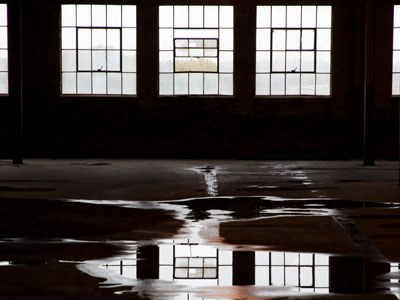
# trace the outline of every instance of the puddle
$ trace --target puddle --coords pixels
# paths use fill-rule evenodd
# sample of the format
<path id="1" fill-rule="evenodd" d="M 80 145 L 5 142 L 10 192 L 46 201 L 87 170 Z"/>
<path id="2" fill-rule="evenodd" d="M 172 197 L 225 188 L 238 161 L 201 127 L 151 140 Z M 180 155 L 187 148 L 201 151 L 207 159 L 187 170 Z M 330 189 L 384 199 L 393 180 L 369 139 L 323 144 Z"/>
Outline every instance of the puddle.
<path id="1" fill-rule="evenodd" d="M 189 170 L 193 171 L 203 176 L 204 176 L 204 180 L 207 187 L 207 194 L 212 197 L 218 195 L 218 190 L 217 173 L 217 169 L 211 166 L 207 166 L 203 167 L 199 167 L 191 168 Z"/>
<path id="2" fill-rule="evenodd" d="M 394 270 L 399 265 L 366 260 L 359 256 L 338 256 L 319 253 L 302 253 L 267 251 L 263 250 L 243 251 L 237 248 L 202 245 L 201 241 L 189 240 L 165 240 L 155 244 L 129 247 L 129 255 L 118 257 L 114 259 L 95 261 L 88 261 L 78 266 L 81 271 L 96 277 L 106 278 L 101 287 L 125 287 L 121 292 L 135 291 L 152 299 L 232 299 L 229 291 L 245 286 L 249 297 L 254 296 L 293 295 L 300 293 L 305 294 L 326 294 L 330 293 L 357 294 L 380 292 L 395 292 L 399 285 L 399 279 L 383 279 L 378 276 Z"/>
<path id="3" fill-rule="evenodd" d="M 125 241 L 103 242 L 117 245 L 123 249 L 123 253 L 109 258 L 97 260 L 75 261 L 58 260 L 58 264 L 74 264 L 78 270 L 93 277 L 105 279 L 100 284 L 100 288 L 116 288 L 116 294 L 136 292 L 141 296 L 151 299 L 187 300 L 196 299 L 252 299 L 279 296 L 294 296 L 310 294 L 352 294 L 379 293 L 400 295 L 400 263 L 388 262 L 362 233 L 354 222 L 347 218 L 346 212 L 352 209 L 373 208 L 392 208 L 397 206 L 391 203 L 383 203 L 320 198 L 292 199 L 273 197 L 217 197 L 218 186 L 216 179 L 217 170 L 207 167 L 197 171 L 205 177 L 210 197 L 172 201 L 123 201 L 67 200 L 71 202 L 117 206 L 126 208 L 155 209 L 173 211 L 177 219 L 185 221 L 184 227 L 171 239 L 160 239 L 149 242 L 123 240 Z M 275 218 L 281 216 L 330 216 L 360 248 L 360 253 L 356 255 L 342 255 L 322 253 L 290 252 L 271 251 L 267 246 L 241 245 L 229 245 L 220 237 L 219 226 L 221 222 L 267 218 Z M 85 244 L 84 240 L 63 240 L 41 239 L 31 243 L 76 243 Z M 13 262 L 0 262 L 0 267 L 11 267 L 25 262 L 11 261 Z M 17 238 L 0 241 L 4 243 L 30 242 L 30 240 Z"/>

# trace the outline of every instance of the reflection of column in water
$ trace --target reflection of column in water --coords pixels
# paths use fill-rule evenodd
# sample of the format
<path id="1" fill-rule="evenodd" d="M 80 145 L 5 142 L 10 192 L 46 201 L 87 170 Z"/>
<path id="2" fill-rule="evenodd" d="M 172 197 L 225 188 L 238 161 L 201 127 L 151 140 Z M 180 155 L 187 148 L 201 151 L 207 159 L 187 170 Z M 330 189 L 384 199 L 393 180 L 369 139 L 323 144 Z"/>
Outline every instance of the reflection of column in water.
<path id="1" fill-rule="evenodd" d="M 155 245 L 151 245 L 149 246 L 144 246 L 138 247 L 137 260 L 137 279 L 159 279 L 159 247 Z"/>

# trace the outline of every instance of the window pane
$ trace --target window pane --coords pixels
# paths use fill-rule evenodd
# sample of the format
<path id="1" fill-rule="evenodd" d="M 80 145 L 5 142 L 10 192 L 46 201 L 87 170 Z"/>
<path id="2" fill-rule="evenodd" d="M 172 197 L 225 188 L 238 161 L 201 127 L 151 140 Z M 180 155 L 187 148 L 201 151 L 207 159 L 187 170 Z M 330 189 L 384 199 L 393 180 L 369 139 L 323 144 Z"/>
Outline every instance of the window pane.
<path id="1" fill-rule="evenodd" d="M 268 286 L 269 284 L 269 267 L 260 266 L 256 266 L 255 269 L 255 285 L 258 286 Z"/>
<path id="2" fill-rule="evenodd" d="M 400 5 L 395 5 L 394 8 L 394 27 L 400 27 Z"/>
<path id="3" fill-rule="evenodd" d="M 91 5 L 77 5 L 77 26 L 91 26 Z"/>
<path id="4" fill-rule="evenodd" d="M 96 71 L 106 71 L 107 69 L 106 55 L 106 51 L 93 51 L 92 54 L 92 66 L 91 70 Z M 83 68 L 81 68 L 79 69 L 88 70 L 85 65 Z M 89 54 L 90 56 L 90 51 Z"/>
<path id="5" fill-rule="evenodd" d="M 233 52 L 227 52 L 221 51 L 220 54 L 220 72 L 233 72 Z"/>
<path id="6" fill-rule="evenodd" d="M 132 95 L 136 94 L 136 74 L 132 73 L 123 73 L 122 76 L 123 76 L 123 80 L 122 85 L 123 85 L 123 89 L 122 93 L 125 95 Z"/>
<path id="7" fill-rule="evenodd" d="M 315 52 L 311 51 L 302 51 L 301 56 L 301 68 L 303 72 L 315 72 Z"/>
<path id="8" fill-rule="evenodd" d="M 320 73 L 330 73 L 331 67 L 331 60 L 330 62 L 331 57 L 331 53 L 329 52 L 324 52 L 318 51 L 317 54 L 317 72 Z M 400 64 L 398 64 L 399 66 L 399 72 L 400 70 Z"/>
<path id="9" fill-rule="evenodd" d="M 301 34 L 300 30 L 288 30 L 287 33 L 287 40 L 286 49 L 289 50 L 300 50 L 300 34 Z"/>
<path id="10" fill-rule="evenodd" d="M 330 50 L 331 48 L 331 30 L 329 29 L 317 29 L 317 50 Z"/>
<path id="11" fill-rule="evenodd" d="M 299 254 L 297 253 L 293 253 L 287 252 L 289 253 L 285 253 L 285 264 L 291 266 L 295 266 L 299 265 Z"/>
<path id="12" fill-rule="evenodd" d="M 76 49 L 76 29 L 74 28 L 62 28 L 62 49 Z"/>
<path id="13" fill-rule="evenodd" d="M 122 62 L 123 63 L 122 70 L 124 72 L 136 72 L 136 51 L 123 51 Z"/>
<path id="14" fill-rule="evenodd" d="M 120 51 L 107 51 L 107 70 L 110 71 L 120 71 L 121 67 L 120 62 L 121 57 L 120 56 Z"/>
<path id="15" fill-rule="evenodd" d="M 118 29 L 108 29 L 107 32 L 107 49 L 120 49 L 121 47 L 120 34 L 120 30 Z"/>
<path id="16" fill-rule="evenodd" d="M 329 267 L 315 267 L 315 287 L 329 287 Z"/>
<path id="17" fill-rule="evenodd" d="M 123 5 L 122 8 L 122 26 L 125 27 L 136 27 L 136 6 L 130 5 Z"/>
<path id="18" fill-rule="evenodd" d="M 303 6 L 302 9 L 302 26 L 305 27 L 316 27 L 316 6 Z"/>
<path id="19" fill-rule="evenodd" d="M 130 29 L 123 28 L 122 31 L 122 45 L 123 49 L 128 50 L 136 50 L 136 29 Z"/>
<path id="20" fill-rule="evenodd" d="M 205 268 L 204 271 L 204 277 L 207 278 L 215 278 L 217 277 L 217 273 L 216 269 L 211 269 Z"/>
<path id="21" fill-rule="evenodd" d="M 202 73 L 196 74 L 198 73 L 193 73 L 189 74 L 189 94 L 203 94 L 203 75 Z"/>
<path id="22" fill-rule="evenodd" d="M 220 27 L 234 28 L 233 27 L 233 6 L 220 6 Z"/>
<path id="23" fill-rule="evenodd" d="M 270 52 L 268 51 L 258 51 L 256 54 L 256 72 L 270 72 Z"/>
<path id="24" fill-rule="evenodd" d="M 208 73 L 204 74 L 204 90 L 205 94 L 218 94 L 218 74 L 206 74 Z"/>
<path id="25" fill-rule="evenodd" d="M 203 6 L 190 6 L 189 9 L 189 27 L 195 28 L 197 27 L 198 28 L 203 27 Z"/>
<path id="26" fill-rule="evenodd" d="M 104 5 L 92 5 L 92 26 L 97 27 L 105 27 L 106 25 L 106 6 Z"/>
<path id="27" fill-rule="evenodd" d="M 173 50 L 173 30 L 171 29 L 160 29 L 159 42 L 159 49 L 162 50 Z"/>
<path id="28" fill-rule="evenodd" d="M 287 74 L 286 77 L 286 94 L 289 95 L 299 95 L 300 93 L 300 74 Z"/>
<path id="29" fill-rule="evenodd" d="M 106 94 L 106 87 L 107 85 L 106 74 L 98 73 L 94 73 L 93 76 L 93 94 Z"/>
<path id="30" fill-rule="evenodd" d="M 74 5 L 62 5 L 62 10 L 61 8 L 62 14 L 62 23 L 61 21 L 62 26 L 76 26 L 76 6 Z M 1 16 L 0 14 L 0 25 L 4 25 L 6 24 L 2 24 L 3 18 L 2 14 Z"/>
<path id="31" fill-rule="evenodd" d="M 6 72 L 0 72 L 0 93 L 3 94 L 7 94 L 8 92 L 8 73 Z"/>
<path id="32" fill-rule="evenodd" d="M 301 267 L 300 270 L 300 285 L 303 287 L 312 286 L 313 282 L 313 278 L 312 269 L 311 267 Z"/>
<path id="33" fill-rule="evenodd" d="M 287 27 L 301 28 L 301 6 L 287 6 Z"/>
<path id="34" fill-rule="evenodd" d="M 110 27 L 121 27 L 121 13 L 122 7 L 119 5 L 107 5 L 107 26 Z"/>
<path id="35" fill-rule="evenodd" d="M 159 93 L 162 95 L 172 95 L 173 93 L 173 83 L 174 81 L 173 76 L 175 75 L 171 74 L 160 74 L 159 79 Z"/>
<path id="36" fill-rule="evenodd" d="M 284 267 L 271 267 L 271 279 L 272 285 L 283 286 L 284 284 Z"/>
<path id="37" fill-rule="evenodd" d="M 174 27 L 188 27 L 188 6 L 174 6 Z"/>
<path id="38" fill-rule="evenodd" d="M 274 95 L 284 95 L 285 91 L 285 75 L 283 74 L 271 74 L 271 94 Z"/>
<path id="39" fill-rule="evenodd" d="M 175 269 L 175 276 L 178 278 L 188 278 L 188 270 L 187 268 L 183 269 L 177 269 L 179 268 Z"/>
<path id="40" fill-rule="evenodd" d="M 286 271 L 286 285 L 289 286 L 295 287 L 299 286 L 299 272 L 297 267 L 287 267 L 285 271 Z"/>
<path id="41" fill-rule="evenodd" d="M 201 269 L 190 269 L 188 270 L 189 274 L 189 278 L 202 278 L 203 274 L 203 270 Z"/>
<path id="42" fill-rule="evenodd" d="M 173 51 L 160 51 L 160 72 L 173 72 Z"/>
<path id="43" fill-rule="evenodd" d="M 218 22 L 219 18 L 218 17 L 219 15 L 218 10 L 218 6 L 205 6 L 204 10 L 204 14 L 205 22 L 204 26 L 210 28 L 217 28 L 218 26 Z"/>
<path id="44" fill-rule="evenodd" d="M 91 73 L 78 73 L 77 76 L 78 76 L 78 80 L 77 84 L 78 88 L 78 93 L 83 94 L 89 94 L 92 92 L 91 87 Z"/>
<path id="45" fill-rule="evenodd" d="M 300 72 L 300 52 L 298 51 L 289 51 L 291 52 L 286 52 L 286 71 L 289 72 Z"/>
<path id="46" fill-rule="evenodd" d="M 271 30 L 269 29 L 257 29 L 256 44 L 256 49 L 259 50 L 270 50 L 270 38 Z"/>
<path id="47" fill-rule="evenodd" d="M 317 74 L 316 77 L 316 93 L 319 95 L 330 95 L 330 75 L 328 74 Z"/>
<path id="48" fill-rule="evenodd" d="M 90 49 L 91 47 L 91 29 L 78 29 L 78 49 Z"/>
<path id="49" fill-rule="evenodd" d="M 270 75 L 268 74 L 256 74 L 256 95 L 269 95 L 270 93 Z"/>
<path id="50" fill-rule="evenodd" d="M 318 6 L 317 9 L 317 27 L 325 27 L 330 28 L 331 26 L 331 7 L 329 6 Z"/>
<path id="51" fill-rule="evenodd" d="M 220 29 L 220 50 L 233 50 L 233 29 Z"/>
<path id="52" fill-rule="evenodd" d="M 75 94 L 76 92 L 76 73 L 63 73 L 62 76 L 62 93 L 65 94 Z"/>
<path id="53" fill-rule="evenodd" d="M 272 6 L 272 27 L 286 27 L 286 6 Z"/>
<path id="54" fill-rule="evenodd" d="M 315 95 L 315 74 L 302 74 L 301 77 L 301 94 L 304 95 Z"/>
<path id="55" fill-rule="evenodd" d="M 285 50 L 286 42 L 286 30 L 273 30 L 272 33 L 272 39 L 273 37 L 272 44 L 272 49 L 275 50 Z"/>
<path id="56" fill-rule="evenodd" d="M 119 73 L 107 73 L 107 80 L 108 94 L 121 94 L 121 74 Z"/>
<path id="57" fill-rule="evenodd" d="M 313 30 L 302 30 L 302 40 L 301 38 L 302 44 L 302 49 L 305 50 L 314 50 L 315 48 L 315 31 Z"/>
<path id="58" fill-rule="evenodd" d="M 95 49 L 106 49 L 106 30 L 104 29 L 93 29 L 92 32 L 92 48 Z M 81 49 L 85 49 L 90 48 L 90 44 L 85 44 L 85 47 L 81 47 L 81 41 L 79 41 L 79 48 Z M 80 36 L 81 34 L 81 29 L 79 32 Z M 81 35 L 80 38 L 81 40 Z"/>
<path id="59" fill-rule="evenodd" d="M 263 27 L 270 27 L 271 25 L 271 7 L 269 6 L 257 6 L 257 26 L 258 28 Z"/>
<path id="60" fill-rule="evenodd" d="M 91 51 L 89 50 L 81 50 L 79 51 L 78 52 L 78 70 L 83 71 L 87 71 L 92 70 L 91 64 L 92 66 L 91 59 Z"/>
<path id="61" fill-rule="evenodd" d="M 174 90 L 175 94 L 188 94 L 188 74 L 175 74 L 174 77 Z"/>
<path id="62" fill-rule="evenodd" d="M 275 72 L 284 72 L 285 70 L 285 51 L 273 51 L 272 54 L 272 71 Z"/>
<path id="63" fill-rule="evenodd" d="M 233 95 L 233 75 L 231 74 L 220 74 L 219 77 L 219 93 L 222 95 Z"/>
<path id="64" fill-rule="evenodd" d="M 76 51 L 74 50 L 63 50 L 62 53 L 62 71 L 76 71 Z"/>
<path id="65" fill-rule="evenodd" d="M 395 73 L 393 74 L 392 85 L 392 94 L 395 95 L 399 95 L 400 93 L 400 75 L 399 73 Z"/>
<path id="66" fill-rule="evenodd" d="M 0 50 L 0 71 L 8 71 L 8 51 L 6 50 Z"/>
<path id="67" fill-rule="evenodd" d="M 159 26 L 162 27 L 173 27 L 173 6 L 160 6 L 159 9 Z"/>

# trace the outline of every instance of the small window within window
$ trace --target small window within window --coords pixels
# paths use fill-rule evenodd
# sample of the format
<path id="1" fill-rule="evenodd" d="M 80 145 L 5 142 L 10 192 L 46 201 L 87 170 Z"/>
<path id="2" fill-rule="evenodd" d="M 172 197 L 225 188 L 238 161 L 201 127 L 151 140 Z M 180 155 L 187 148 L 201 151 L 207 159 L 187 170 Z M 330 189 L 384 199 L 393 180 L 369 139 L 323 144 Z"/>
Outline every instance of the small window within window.
<path id="1" fill-rule="evenodd" d="M 329 96 L 331 92 L 331 6 L 257 6 L 256 66 L 256 95 L 298 95 Z"/>
<path id="2" fill-rule="evenodd" d="M 394 15 L 393 42 L 393 59 L 392 74 L 393 72 L 392 79 L 392 95 L 396 95 L 396 96 L 400 95 L 400 5 L 395 5 L 394 8 Z"/>
<path id="3" fill-rule="evenodd" d="M 130 5 L 62 5 L 62 31 L 61 35 L 62 55 L 62 94 L 88 94 L 111 95 L 136 95 L 136 6 Z"/>
<path id="4" fill-rule="evenodd" d="M 159 95 L 233 95 L 233 6 L 159 6 Z"/>
<path id="5" fill-rule="evenodd" d="M 8 26 L 7 11 L 7 4 L 0 4 L 0 94 L 8 94 L 8 31 L 7 24 Z"/>

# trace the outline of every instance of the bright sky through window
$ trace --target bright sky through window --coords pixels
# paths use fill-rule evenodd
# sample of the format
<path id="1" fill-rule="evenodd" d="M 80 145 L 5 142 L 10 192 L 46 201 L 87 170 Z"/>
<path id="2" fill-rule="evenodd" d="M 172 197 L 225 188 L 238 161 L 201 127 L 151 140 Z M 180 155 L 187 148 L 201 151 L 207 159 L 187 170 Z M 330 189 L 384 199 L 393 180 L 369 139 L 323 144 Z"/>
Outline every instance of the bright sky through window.
<path id="1" fill-rule="evenodd" d="M 62 94 L 89 94 L 112 95 L 136 95 L 136 6 L 130 5 L 62 5 L 62 34 L 61 38 L 62 52 Z"/>
<path id="2" fill-rule="evenodd" d="M 233 95 L 233 6 L 218 6 L 181 5 L 177 6 L 159 6 L 159 95 Z"/>
<path id="3" fill-rule="evenodd" d="M 331 92 L 331 6 L 257 6 L 256 67 L 256 95 L 296 95 L 329 96 Z"/>
<path id="4" fill-rule="evenodd" d="M 0 94 L 8 94 L 8 31 L 7 24 L 8 26 L 7 11 L 7 4 L 0 4 Z"/>

